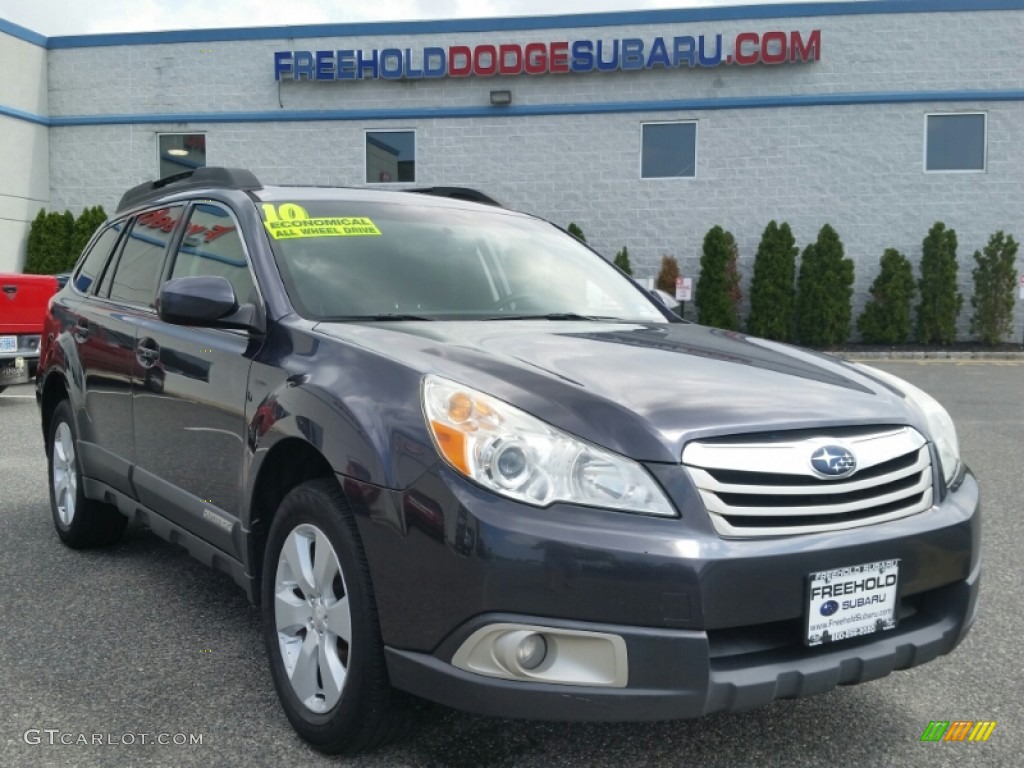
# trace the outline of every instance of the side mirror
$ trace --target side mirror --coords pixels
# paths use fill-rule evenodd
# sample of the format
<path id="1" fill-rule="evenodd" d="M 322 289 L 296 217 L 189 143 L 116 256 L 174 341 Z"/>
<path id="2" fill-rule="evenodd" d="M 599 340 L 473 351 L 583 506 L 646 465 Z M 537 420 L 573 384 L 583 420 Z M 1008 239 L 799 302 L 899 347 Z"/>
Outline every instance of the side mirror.
<path id="1" fill-rule="evenodd" d="M 172 324 L 205 327 L 237 328 L 261 332 L 265 329 L 255 307 L 248 304 L 240 307 L 231 283 L 223 276 L 191 276 L 171 279 L 164 283 L 160 290 L 157 303 L 158 316 L 161 320 Z"/>

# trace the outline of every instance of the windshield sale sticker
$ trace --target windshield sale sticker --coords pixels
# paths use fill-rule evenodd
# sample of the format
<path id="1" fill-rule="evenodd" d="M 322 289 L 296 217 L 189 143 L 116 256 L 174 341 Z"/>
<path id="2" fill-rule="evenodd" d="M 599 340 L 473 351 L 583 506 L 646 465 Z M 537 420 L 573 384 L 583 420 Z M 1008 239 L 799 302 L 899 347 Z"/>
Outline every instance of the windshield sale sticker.
<path id="1" fill-rule="evenodd" d="M 333 217 L 311 218 L 305 209 L 295 204 L 285 204 L 278 206 L 265 203 L 262 207 L 265 219 L 264 223 L 270 236 L 276 240 L 323 237 L 368 236 L 378 236 L 382 234 L 371 219 L 364 217 Z"/>

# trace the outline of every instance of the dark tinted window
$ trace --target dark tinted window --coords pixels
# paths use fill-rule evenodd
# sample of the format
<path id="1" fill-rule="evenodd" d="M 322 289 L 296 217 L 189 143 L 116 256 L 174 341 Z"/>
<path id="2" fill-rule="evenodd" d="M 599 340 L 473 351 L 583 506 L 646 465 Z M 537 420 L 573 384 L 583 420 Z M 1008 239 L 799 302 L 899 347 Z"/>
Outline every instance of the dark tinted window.
<path id="1" fill-rule="evenodd" d="M 410 182 L 415 181 L 415 131 L 367 131 L 365 148 L 366 158 L 366 183 Z"/>
<path id="2" fill-rule="evenodd" d="M 123 223 L 117 223 L 106 228 L 100 235 L 82 262 L 74 278 L 74 285 L 77 290 L 84 293 L 90 292 L 101 274 L 108 258 L 121 233 L 123 227 Z"/>
<path id="3" fill-rule="evenodd" d="M 927 116 L 926 171 L 983 171 L 985 167 L 985 114 L 936 114 Z"/>
<path id="4" fill-rule="evenodd" d="M 255 289 L 246 259 L 241 238 L 234 221 L 226 210 L 220 206 L 208 204 L 199 204 L 193 210 L 188 222 L 183 240 L 178 250 L 171 277 L 198 276 L 223 276 L 231 282 L 239 303 L 255 302 Z"/>
<path id="5" fill-rule="evenodd" d="M 206 166 L 206 134 L 162 134 L 158 137 L 159 149 L 159 177 L 162 178 Z"/>
<path id="6" fill-rule="evenodd" d="M 174 206 L 143 214 L 136 218 L 127 236 L 115 269 L 110 289 L 110 299 L 153 306 L 157 281 L 166 247 L 175 225 L 182 215 L 182 206 Z"/>
<path id="7" fill-rule="evenodd" d="M 693 122 L 681 122 L 679 123 L 651 123 L 642 125 L 642 143 L 641 174 L 642 178 L 694 177 L 696 166 L 696 138 L 697 124 Z"/>

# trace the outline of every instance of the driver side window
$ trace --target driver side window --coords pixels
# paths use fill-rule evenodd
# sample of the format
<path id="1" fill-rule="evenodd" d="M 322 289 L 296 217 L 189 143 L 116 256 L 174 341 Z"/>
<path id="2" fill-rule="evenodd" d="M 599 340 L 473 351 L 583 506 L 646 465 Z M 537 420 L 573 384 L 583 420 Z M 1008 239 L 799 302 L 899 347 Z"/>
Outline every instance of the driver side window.
<path id="1" fill-rule="evenodd" d="M 231 283 L 239 304 L 256 303 L 257 295 L 246 257 L 245 250 L 235 221 L 224 207 L 210 203 L 195 204 L 187 223 L 184 236 L 178 250 L 170 277 L 175 278 L 189 276 L 224 276 Z"/>

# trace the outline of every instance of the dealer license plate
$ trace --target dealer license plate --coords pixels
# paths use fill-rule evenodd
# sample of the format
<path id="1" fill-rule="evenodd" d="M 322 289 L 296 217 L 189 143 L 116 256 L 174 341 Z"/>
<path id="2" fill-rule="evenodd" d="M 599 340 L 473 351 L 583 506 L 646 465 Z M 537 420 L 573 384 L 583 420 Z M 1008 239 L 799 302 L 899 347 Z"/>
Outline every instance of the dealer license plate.
<path id="1" fill-rule="evenodd" d="M 9 335 L 4 336 L 0 336 L 0 352 L 17 352 L 18 344 L 17 336 Z"/>
<path id="2" fill-rule="evenodd" d="M 812 646 L 892 629 L 896 626 L 899 577 L 899 559 L 846 567 L 810 574 L 808 580 L 808 605 L 806 643 Z"/>

